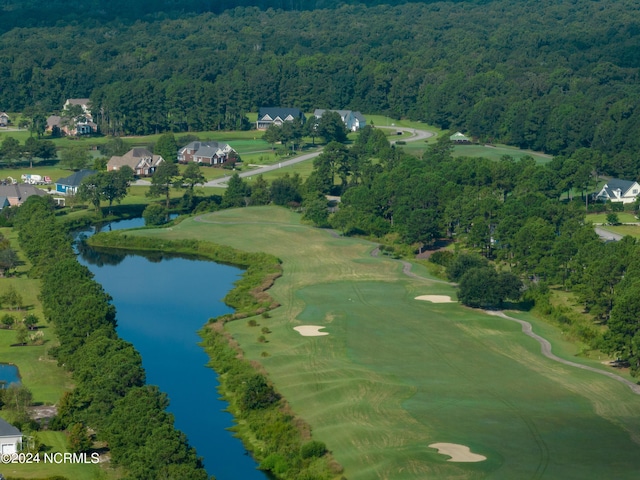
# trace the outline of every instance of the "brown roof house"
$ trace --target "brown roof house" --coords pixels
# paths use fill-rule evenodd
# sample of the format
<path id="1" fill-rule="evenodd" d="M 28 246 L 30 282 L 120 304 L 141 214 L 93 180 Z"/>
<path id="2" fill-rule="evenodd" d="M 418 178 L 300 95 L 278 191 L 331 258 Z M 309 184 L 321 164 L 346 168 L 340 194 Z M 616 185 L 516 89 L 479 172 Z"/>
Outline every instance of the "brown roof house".
<path id="1" fill-rule="evenodd" d="M 129 166 L 137 176 L 152 176 L 156 169 L 165 160 L 159 155 L 155 155 L 145 148 L 141 147 L 137 147 L 132 149 L 122 156 L 114 156 L 107 162 L 107 171 L 119 170 L 123 166 Z"/>

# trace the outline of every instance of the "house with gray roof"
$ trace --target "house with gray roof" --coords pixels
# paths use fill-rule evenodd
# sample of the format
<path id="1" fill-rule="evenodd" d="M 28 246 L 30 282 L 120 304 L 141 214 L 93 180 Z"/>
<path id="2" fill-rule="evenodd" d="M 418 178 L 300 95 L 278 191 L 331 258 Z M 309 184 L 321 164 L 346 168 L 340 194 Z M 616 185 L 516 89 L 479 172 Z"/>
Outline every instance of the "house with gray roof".
<path id="1" fill-rule="evenodd" d="M 339 114 L 347 129 L 354 132 L 362 128 L 366 125 L 366 121 L 364 116 L 358 111 L 344 110 L 332 110 L 316 109 L 314 112 L 314 116 L 319 119 L 326 112 L 335 112 Z"/>
<path id="2" fill-rule="evenodd" d="M 8 126 L 10 122 L 10 118 L 8 114 L 4 112 L 0 112 L 0 127 L 4 127 Z"/>
<path id="3" fill-rule="evenodd" d="M 631 203 L 635 201 L 640 193 L 640 186 L 639 182 L 620 179 L 610 179 L 596 196 L 596 200 L 627 203 Z"/>
<path id="4" fill-rule="evenodd" d="M 6 181 L 2 181 L 0 184 L 0 202 L 2 202 L 2 209 L 6 206 L 18 206 L 25 202 L 30 196 L 46 196 L 47 192 L 32 185 L 23 183 L 10 183 Z M 3 196 L 7 200 L 5 201 L 1 200 Z"/>
<path id="5" fill-rule="evenodd" d="M 291 122 L 298 118 L 303 125 L 306 119 L 301 109 L 295 108 L 260 107 L 256 124 L 256 128 L 259 130 L 266 130 L 272 125 L 280 126 L 285 122 Z"/>
<path id="6" fill-rule="evenodd" d="M 5 421 L 4 419 L 0 418 L 0 454 L 5 455 L 9 455 L 17 453 L 21 450 L 22 444 L 22 433 L 14 426 Z"/>
<path id="7" fill-rule="evenodd" d="M 55 192 L 60 194 L 67 195 L 74 195 L 77 191 L 83 180 L 87 177 L 95 174 L 98 172 L 95 170 L 91 170 L 85 169 L 74 173 L 70 176 L 58 179 L 55 183 Z"/>
<path id="8" fill-rule="evenodd" d="M 136 147 L 121 156 L 112 156 L 107 165 L 107 171 L 111 171 L 118 170 L 124 166 L 128 166 L 133 170 L 135 175 L 140 176 L 151 176 L 157 168 L 164 160 L 162 156 L 153 154 L 147 149 L 142 147 Z"/>
<path id="9" fill-rule="evenodd" d="M 237 152 L 229 145 L 225 143 L 213 141 L 204 142 L 198 141 L 193 141 L 178 151 L 178 162 L 183 163 L 196 162 L 202 164 L 216 166 L 220 166 L 227 162 L 230 157 L 237 156 Z"/>

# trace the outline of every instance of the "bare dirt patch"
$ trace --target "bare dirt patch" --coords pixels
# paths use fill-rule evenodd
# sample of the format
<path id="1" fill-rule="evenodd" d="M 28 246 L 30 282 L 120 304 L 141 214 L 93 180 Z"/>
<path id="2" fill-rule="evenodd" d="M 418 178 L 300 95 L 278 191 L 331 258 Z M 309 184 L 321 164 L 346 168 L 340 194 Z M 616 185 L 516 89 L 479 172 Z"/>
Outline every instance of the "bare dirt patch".
<path id="1" fill-rule="evenodd" d="M 320 332 L 319 330 L 327 327 L 322 326 L 304 325 L 306 326 L 300 326 L 294 327 L 294 331 L 295 330 L 303 336 L 323 336 L 330 334 L 327 332 Z"/>
<path id="2" fill-rule="evenodd" d="M 417 300 L 430 301 L 430 302 L 435 303 L 457 303 L 457 301 L 453 300 L 452 300 L 450 296 L 442 295 L 422 295 L 414 298 Z"/>
<path id="3" fill-rule="evenodd" d="M 437 449 L 440 454 L 446 455 L 451 457 L 447 462 L 463 462 L 467 463 L 483 461 L 487 459 L 485 456 L 477 454 L 471 452 L 469 447 L 462 445 L 450 443 L 435 443 L 428 446 L 431 448 Z"/>

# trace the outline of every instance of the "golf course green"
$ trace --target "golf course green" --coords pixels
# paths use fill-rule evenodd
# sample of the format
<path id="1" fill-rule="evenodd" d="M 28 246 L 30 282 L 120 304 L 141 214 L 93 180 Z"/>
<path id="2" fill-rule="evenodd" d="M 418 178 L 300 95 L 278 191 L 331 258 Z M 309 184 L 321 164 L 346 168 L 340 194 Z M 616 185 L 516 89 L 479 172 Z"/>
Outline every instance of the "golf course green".
<path id="1" fill-rule="evenodd" d="M 637 479 L 640 473 L 640 397 L 624 384 L 596 373 L 559 363 L 541 355 L 539 342 L 525 335 L 517 323 L 455 304 L 416 300 L 419 295 L 455 296 L 455 287 L 429 276 L 425 268 L 412 264 L 413 277 L 406 274 L 402 262 L 374 254 L 375 244 L 300 224 L 300 215 L 279 207 L 254 207 L 221 211 L 184 220 L 171 228 L 130 232 L 155 238 L 205 240 L 253 252 L 266 252 L 280 257 L 284 272 L 269 292 L 282 306 L 270 312 L 272 318 L 258 318 L 259 326 L 270 329 L 266 342 L 258 340 L 259 331 L 245 320 L 230 321 L 225 327 L 243 348 L 246 358 L 260 363 L 294 410 L 311 425 L 314 439 L 323 441 L 345 469 L 343 475 L 350 480 L 389 479 L 605 479 Z M 563 340 L 560 332 L 524 312 L 509 314 L 532 323 L 534 331 L 551 341 L 555 355 L 605 371 L 610 369 L 596 361 L 575 356 L 578 349 Z M 445 443 L 468 446 L 476 461 L 458 462 L 429 445 Z M 293 327 L 316 325 L 321 336 L 304 336 Z"/>

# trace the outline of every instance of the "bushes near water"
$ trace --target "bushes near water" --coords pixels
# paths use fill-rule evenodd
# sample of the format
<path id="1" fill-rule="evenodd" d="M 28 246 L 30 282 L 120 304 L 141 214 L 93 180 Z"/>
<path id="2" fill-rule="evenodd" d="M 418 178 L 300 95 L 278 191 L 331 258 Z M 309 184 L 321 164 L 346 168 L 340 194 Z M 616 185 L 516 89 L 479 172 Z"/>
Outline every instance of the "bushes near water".
<path id="1" fill-rule="evenodd" d="M 229 408 L 240 426 L 233 428 L 246 444 L 250 445 L 261 469 L 269 471 L 281 479 L 286 480 L 312 479 L 319 480 L 330 479 L 342 472 L 341 466 L 331 458 L 323 442 L 309 440 L 310 430 L 307 424 L 292 414 L 285 400 L 278 395 L 262 374 L 256 372 L 255 368 L 247 361 L 239 358 L 239 352 L 229 344 L 229 339 L 221 329 L 221 324 L 216 323 L 202 331 L 203 345 L 210 358 L 210 364 L 219 374 L 221 392 L 229 403 Z"/>
<path id="2" fill-rule="evenodd" d="M 226 319 L 243 318 L 247 316 L 258 314 L 274 308 L 278 306 L 267 291 L 282 273 L 282 268 L 280 262 L 275 256 L 262 253 L 248 253 L 225 246 L 217 245 L 209 242 L 194 240 L 173 240 L 173 241 L 128 235 L 121 232 L 108 232 L 95 235 L 86 241 L 92 246 L 105 247 L 114 249 L 169 252 L 181 254 L 194 255 L 220 263 L 232 265 L 246 269 L 241 279 L 235 283 L 235 288 L 225 296 L 224 302 L 235 309 L 235 313 L 224 318 Z"/>
<path id="3" fill-rule="evenodd" d="M 204 241 L 190 240 L 167 240 L 135 236 L 116 231 L 94 235 L 87 242 L 92 246 L 129 250 L 169 252 L 196 256 L 247 269 L 242 277 L 224 299 L 225 303 L 233 307 L 237 312 L 210 320 L 210 326 L 201 331 L 202 343 L 210 358 L 210 365 L 220 376 L 220 390 L 230 404 L 229 408 L 238 423 L 234 430 L 247 446 L 252 450 L 262 469 L 269 471 L 282 480 L 321 480 L 330 479 L 342 472 L 342 467 L 328 454 L 324 443 L 310 440 L 310 430 L 307 424 L 292 414 L 286 401 L 278 395 L 266 377 L 250 363 L 242 358 L 242 352 L 224 332 L 221 326 L 227 321 L 260 314 L 268 316 L 267 311 L 278 306 L 267 292 L 282 272 L 280 261 L 274 256 L 262 253 L 250 253 Z"/>
<path id="4" fill-rule="evenodd" d="M 65 428 L 74 424 L 82 424 L 96 431 L 97 438 L 108 442 L 112 461 L 124 467 L 131 479 L 187 478 L 194 480 L 206 480 L 208 475 L 182 433 L 174 429 L 172 416 L 165 411 L 167 404 L 165 396 L 155 388 L 143 385 L 145 379 L 140 356 L 131 344 L 118 338 L 115 329 L 115 311 L 108 296 L 87 268 L 80 265 L 74 256 L 69 238 L 64 229 L 56 220 L 48 197 L 31 197 L 21 208 L 16 219 L 20 244 L 34 266 L 28 274 L 42 279 L 41 296 L 45 316 L 54 326 L 60 345 L 51 351 L 58 361 L 72 372 L 75 388 L 60 399 L 58 415 L 50 425 Z"/>

